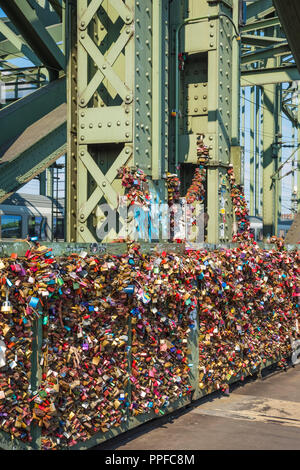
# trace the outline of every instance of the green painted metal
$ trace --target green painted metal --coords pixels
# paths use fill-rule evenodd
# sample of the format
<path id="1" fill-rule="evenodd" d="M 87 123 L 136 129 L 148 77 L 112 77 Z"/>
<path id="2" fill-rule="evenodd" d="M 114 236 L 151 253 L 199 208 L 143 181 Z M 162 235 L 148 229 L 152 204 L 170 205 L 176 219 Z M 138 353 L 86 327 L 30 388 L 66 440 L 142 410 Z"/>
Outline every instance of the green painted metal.
<path id="1" fill-rule="evenodd" d="M 0 57 L 9 59 L 13 59 L 17 56 L 22 56 L 24 48 L 21 52 L 17 46 L 16 48 L 15 41 L 12 44 L 9 40 L 5 39 L 3 35 L 1 35 L 0 44 Z M 62 41 L 62 24 L 56 24 L 47 27 L 46 29 L 55 42 L 58 43 Z M 18 39 L 18 42 L 22 41 L 21 36 L 15 33 Z M 12 24 L 9 22 L 4 22 L 6 27 Z"/>
<path id="2" fill-rule="evenodd" d="M 41 62 L 36 55 L 29 47 L 22 38 L 17 35 L 8 27 L 4 21 L 0 19 L 0 31 L 7 39 L 9 43 L 9 45 L 14 47 L 16 51 L 16 52 L 24 54 L 34 65 L 41 65 Z"/>
<path id="3" fill-rule="evenodd" d="M 259 49 L 256 51 L 247 53 L 242 55 L 241 62 L 242 65 L 249 64 L 265 60 L 278 56 L 291 54 L 290 47 L 286 41 L 284 43 L 261 49 Z"/>
<path id="4" fill-rule="evenodd" d="M 300 147 L 298 148 L 297 159 L 297 205 L 298 213 L 300 213 Z M 298 100 L 298 115 L 297 134 L 297 139 L 299 143 L 300 141 L 300 104 Z"/>
<path id="5" fill-rule="evenodd" d="M 259 177 L 260 173 L 260 163 L 261 159 L 260 150 L 260 144 L 259 135 L 260 127 L 259 129 L 260 121 L 260 88 L 256 86 L 255 109 L 255 216 L 257 217 L 259 214 L 259 199 L 260 181 Z"/>
<path id="6" fill-rule="evenodd" d="M 255 91 L 254 87 L 251 87 L 250 98 L 251 103 L 250 104 L 250 208 L 249 206 L 250 214 L 253 216 L 255 212 L 254 205 L 254 201 L 255 193 L 254 195 L 255 173 L 254 149 L 255 125 Z"/>
<path id="7" fill-rule="evenodd" d="M 60 157 L 66 153 L 66 123 L 57 122 L 52 130 L 48 128 L 44 136 L 35 137 L 34 142 L 26 148 L 22 146 L 22 153 L 14 152 L 14 159 L 1 165 L 0 184 L 0 202 L 3 202 L 5 199 L 18 190 L 25 184 L 41 173 L 52 164 Z M 34 125 L 30 131 L 34 132 Z"/>
<path id="8" fill-rule="evenodd" d="M 280 21 L 278 17 L 274 17 L 274 18 L 260 20 L 252 23 L 247 23 L 243 26 L 242 27 L 242 33 L 246 33 L 259 30 L 263 30 L 263 29 L 279 25 Z"/>
<path id="9" fill-rule="evenodd" d="M 273 183 L 272 177 L 275 168 L 274 157 L 274 152 L 276 152 L 275 142 L 276 126 L 274 116 L 276 112 L 276 102 L 275 104 L 276 89 L 276 85 L 270 85 L 263 87 L 263 98 L 264 102 L 263 115 L 263 135 L 264 133 L 263 142 L 263 233 L 265 238 L 275 234 L 275 186 Z M 270 59 L 270 65 L 275 66 L 275 59 Z"/>
<path id="10" fill-rule="evenodd" d="M 247 17 L 247 24 L 250 24 L 256 22 L 261 19 L 273 12 L 275 11 L 275 8 L 272 0 L 257 0 L 247 5 L 246 11 Z"/>
<path id="11" fill-rule="evenodd" d="M 32 8 L 31 4 L 26 0 L 11 0 L 8 2 L 5 0 L 0 0 L 0 6 L 17 28 L 23 37 L 42 62 L 46 66 L 54 73 L 58 76 L 58 72 L 62 69 L 65 69 L 65 57 L 50 35 L 38 16 L 38 7 Z"/>
<path id="12" fill-rule="evenodd" d="M 135 58 L 133 66 L 135 71 L 135 99 L 137 103 L 134 110 L 134 151 L 134 163 L 151 177 L 153 169 L 152 165 L 154 162 L 156 175 L 157 177 L 159 173 L 161 153 L 155 155 L 153 145 L 155 145 L 155 150 L 158 151 L 158 145 L 161 149 L 160 139 L 154 143 L 153 130 L 156 138 L 159 138 L 161 122 L 162 101 L 154 103 L 153 96 L 153 87 L 155 86 L 155 93 L 162 94 L 161 76 L 162 70 L 158 68 L 162 60 L 163 51 L 158 52 L 158 48 L 163 46 L 163 41 L 161 37 L 154 37 L 154 30 L 163 28 L 159 22 L 154 25 L 154 19 L 153 14 L 155 14 L 155 21 L 157 21 L 157 10 L 161 8 L 160 2 L 155 2 L 152 9 L 152 2 L 147 0 L 144 2 L 138 2 L 135 7 L 135 25 L 136 31 L 134 40 L 135 52 Z M 153 57 L 153 50 L 154 46 L 156 50 L 156 58 Z M 154 86 L 154 78 L 156 82 Z"/>
<path id="13" fill-rule="evenodd" d="M 31 362 L 31 389 L 33 395 L 39 390 L 42 378 L 42 369 L 40 364 L 42 357 L 42 341 L 43 337 L 42 316 L 35 320 L 32 328 L 33 334 L 33 340 Z M 41 428 L 35 423 L 31 423 L 32 448 L 35 450 L 39 450 L 41 447 Z"/>
<path id="14" fill-rule="evenodd" d="M 286 36 L 288 41 L 293 55 L 298 68 L 300 71 L 300 9 L 300 5 L 298 0 L 287 0 L 283 2 L 279 0 L 274 0 L 274 4 L 276 8 L 277 13 Z"/>
<path id="15" fill-rule="evenodd" d="M 286 42 L 285 38 L 279 38 L 273 37 L 263 36 L 248 34 L 242 34 L 241 39 L 243 44 L 251 45 L 261 47 L 268 46 L 277 44 L 284 43 Z"/>
<path id="16" fill-rule="evenodd" d="M 63 15 L 63 10 L 64 8 L 62 4 L 62 0 L 49 0 L 49 2 L 60 18 L 62 19 Z"/>
<path id="17" fill-rule="evenodd" d="M 120 182 L 116 180 L 118 169 L 125 164 L 133 165 L 133 136 L 134 112 L 138 107 L 138 98 L 133 106 L 134 86 L 134 2 L 129 0 L 124 3 L 119 0 L 98 0 L 88 4 L 87 0 L 79 0 L 75 6 L 72 2 L 67 2 L 67 31 L 71 31 L 71 36 L 68 40 L 67 53 L 69 57 L 68 70 L 68 94 L 69 98 L 68 123 L 68 182 L 69 222 L 68 239 L 74 241 L 97 241 L 96 228 L 101 226 L 104 215 L 99 207 L 100 202 L 108 202 L 113 210 L 117 210 L 119 196 L 122 192 Z M 152 25 L 147 11 L 143 12 L 147 20 L 147 28 L 140 17 L 136 27 L 143 27 L 141 33 L 147 32 L 148 45 L 141 47 L 145 52 L 152 42 L 151 31 Z M 152 86 L 146 83 L 152 72 L 150 60 L 148 77 L 142 77 L 143 86 L 147 86 L 149 99 L 151 101 Z M 149 126 L 145 130 L 151 139 L 151 120 L 149 115 Z M 117 236 L 114 232 L 107 237 Z M 136 29 L 136 40 L 139 35 Z M 151 151 L 149 157 L 151 161 Z"/>
<path id="18" fill-rule="evenodd" d="M 66 152 L 66 133 L 65 80 L 61 79 L 37 90 L 33 93 L 2 109 L 0 115 L 2 131 L 0 137 L 0 163 L 1 167 L 0 178 L 0 200 L 2 201 L 26 183 L 39 174 Z M 31 113 L 27 112 L 29 106 Z"/>
<path id="19" fill-rule="evenodd" d="M 267 68 L 247 70 L 241 70 L 241 86 L 245 87 L 253 85 L 259 86 L 263 85 L 280 83 L 300 80 L 300 73 L 296 66 L 290 65 L 292 66 L 282 66 L 271 68 Z"/>
<path id="20" fill-rule="evenodd" d="M 162 81 L 163 77 L 162 69 L 163 65 L 162 55 L 163 51 L 162 44 L 164 40 L 162 35 L 163 27 L 162 23 L 163 5 L 160 0 L 154 0 L 153 3 L 152 39 L 153 43 L 152 48 L 153 53 L 152 66 L 152 77 L 153 89 L 152 96 L 153 100 L 152 113 L 154 118 L 152 122 L 152 138 L 153 142 L 152 147 L 152 178 L 155 180 L 160 180 L 162 175 L 162 157 L 164 152 L 162 138 L 162 111 L 161 107 L 163 95 L 163 85 Z"/>
<path id="21" fill-rule="evenodd" d="M 240 75 L 241 42 L 242 41 L 233 41 L 232 48 L 232 102 L 231 125 L 232 131 L 231 142 L 232 146 L 236 147 L 240 145 L 240 88 L 241 84 Z M 238 24 L 239 18 L 239 5 L 240 5 L 238 0 L 234 0 L 233 5 L 233 20 L 235 24 Z"/>
<path id="22" fill-rule="evenodd" d="M 61 79 L 41 88 L 29 95 L 8 106 L 4 109 L 0 111 L 1 126 L 0 143 L 0 162 L 2 161 L 3 155 L 16 139 L 23 134 L 26 129 L 41 119 L 52 111 L 56 109 L 66 101 L 65 79 Z M 31 112 L 27 112 L 29 108 Z"/>

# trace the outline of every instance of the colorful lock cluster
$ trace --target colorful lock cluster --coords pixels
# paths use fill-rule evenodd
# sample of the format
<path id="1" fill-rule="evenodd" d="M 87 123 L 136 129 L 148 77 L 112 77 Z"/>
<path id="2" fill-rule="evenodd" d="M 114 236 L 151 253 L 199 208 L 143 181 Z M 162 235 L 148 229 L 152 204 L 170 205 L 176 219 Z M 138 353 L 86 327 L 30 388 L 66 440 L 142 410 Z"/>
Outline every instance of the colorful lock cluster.
<path id="1" fill-rule="evenodd" d="M 192 334 L 199 331 L 199 390 L 206 394 L 218 389 L 226 391 L 231 380 L 259 371 L 268 360 L 284 362 L 291 354 L 291 339 L 299 338 L 300 256 L 299 252 L 280 249 L 262 250 L 254 243 L 245 242 L 234 248 L 217 251 L 170 251 L 143 254 L 138 245 L 129 244 L 127 252 L 122 255 L 105 254 L 101 258 L 84 252 L 57 259 L 47 247 L 31 248 L 23 258 L 2 259 L 0 264 L 2 303 L 9 302 L 12 308 L 0 312 L 0 429 L 25 442 L 31 442 L 30 426 L 35 425 L 42 429 L 42 449 L 66 448 L 88 440 L 93 436 L 124 425 L 129 419 L 150 413 L 160 416 L 179 398 L 190 396 L 196 385 L 191 379 L 191 367 L 195 371 L 190 359 Z M 35 388 L 31 375 L 31 364 L 37 360 L 41 371 L 41 379 Z M 42 344 L 37 341 L 38 325 L 42 325 Z"/>

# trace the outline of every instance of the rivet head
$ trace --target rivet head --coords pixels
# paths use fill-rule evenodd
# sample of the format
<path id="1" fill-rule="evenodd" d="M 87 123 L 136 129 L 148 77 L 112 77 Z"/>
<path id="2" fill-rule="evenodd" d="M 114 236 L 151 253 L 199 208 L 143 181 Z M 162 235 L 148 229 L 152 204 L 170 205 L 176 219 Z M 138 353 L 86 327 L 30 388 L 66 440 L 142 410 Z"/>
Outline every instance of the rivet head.
<path id="1" fill-rule="evenodd" d="M 102 123 L 98 123 L 98 127 L 101 128 L 102 127 Z"/>
<path id="2" fill-rule="evenodd" d="M 108 122 L 107 126 L 110 127 L 112 126 L 112 123 L 110 122 Z"/>

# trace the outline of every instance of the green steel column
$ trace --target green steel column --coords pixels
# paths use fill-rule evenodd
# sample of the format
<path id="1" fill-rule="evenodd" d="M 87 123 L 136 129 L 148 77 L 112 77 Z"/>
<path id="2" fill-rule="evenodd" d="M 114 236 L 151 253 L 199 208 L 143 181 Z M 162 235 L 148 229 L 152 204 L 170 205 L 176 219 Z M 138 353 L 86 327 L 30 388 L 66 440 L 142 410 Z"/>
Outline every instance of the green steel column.
<path id="1" fill-rule="evenodd" d="M 276 95 L 276 85 L 268 85 L 263 87 L 263 98 L 264 102 L 263 115 L 263 184 L 263 232 L 264 238 L 274 235 L 275 229 L 275 186 L 272 182 L 271 176 L 274 174 L 275 167 L 274 160 L 274 148 L 276 129 L 276 105 L 275 101 Z M 276 63 L 275 59 L 269 59 L 267 62 L 267 66 L 274 67 Z"/>
<path id="2" fill-rule="evenodd" d="M 250 96 L 250 102 L 251 100 L 250 107 L 250 215 L 255 215 L 254 204 L 255 200 L 254 189 L 255 171 L 254 156 L 254 147 L 255 125 L 255 87 L 251 87 Z"/>
<path id="3" fill-rule="evenodd" d="M 161 0 L 153 0 L 153 46 L 152 81 L 153 79 L 153 106 L 152 113 L 153 111 L 152 134 L 153 143 L 152 154 L 152 178 L 158 181 L 161 177 L 162 136 L 162 108 L 161 110 L 162 102 L 162 55 L 162 42 L 163 40 L 162 35 L 163 31 L 161 22 L 162 14 L 162 4 Z"/>
<path id="4" fill-rule="evenodd" d="M 142 2 L 131 0 L 79 0 L 75 3 L 67 2 L 67 12 L 69 23 L 66 30 L 73 33 L 67 38 L 68 80 L 68 240 L 86 242 L 109 241 L 119 237 L 124 225 L 119 208 L 119 196 L 125 193 L 117 174 L 122 166 L 138 167 L 147 174 L 150 188 L 162 200 L 165 194 L 165 181 L 162 176 L 167 166 L 168 146 L 167 142 L 169 69 L 168 64 L 168 30 L 169 4 L 160 0 L 146 0 Z M 107 219 L 106 215 L 109 211 L 115 215 L 119 224 L 103 236 Z"/>
<path id="5" fill-rule="evenodd" d="M 256 87 L 255 111 L 255 214 L 256 218 L 259 214 L 259 192 L 260 188 L 259 181 L 259 172 L 260 152 L 260 142 L 259 138 L 260 128 L 260 108 L 259 104 L 260 96 L 260 88 Z"/>
<path id="6" fill-rule="evenodd" d="M 66 233 L 68 242 L 75 242 L 77 237 L 76 233 L 77 229 L 77 192 L 78 188 L 77 183 L 77 143 L 78 139 L 77 132 L 77 85 L 78 79 L 77 40 L 77 12 L 76 5 L 69 0 L 67 0 L 65 6 L 66 48 L 67 85 L 67 144 L 66 187 L 67 204 L 66 217 Z"/>
<path id="7" fill-rule="evenodd" d="M 261 87 L 261 92 L 260 107 L 261 111 L 260 122 L 260 153 L 259 168 L 260 190 L 259 214 L 260 217 L 263 217 L 263 157 L 264 135 L 264 98 L 263 87 Z"/>
<path id="8" fill-rule="evenodd" d="M 278 107 L 279 111 L 278 120 L 278 140 L 282 142 L 282 98 L 283 100 L 282 93 L 282 84 L 279 84 L 278 87 L 278 97 L 277 95 L 279 105 Z M 281 182 L 282 181 L 278 182 L 277 191 L 277 205 L 278 219 L 279 221 L 281 217 L 282 207 L 282 186 Z M 280 144 L 278 147 L 278 158 L 277 156 L 278 165 L 279 167 L 282 163 L 282 147 Z"/>
<path id="9" fill-rule="evenodd" d="M 231 92 L 232 84 L 232 49 L 234 41 L 233 37 L 235 33 L 231 23 L 227 18 L 221 17 L 217 20 L 215 29 L 216 39 L 216 48 L 208 51 L 208 78 L 209 82 L 208 99 L 208 117 L 207 130 L 211 140 L 209 144 L 210 154 L 215 164 L 208 166 L 207 179 L 208 196 L 207 207 L 209 217 L 207 234 L 208 243 L 216 243 L 230 241 L 232 236 L 233 220 L 229 183 L 227 176 L 227 168 L 232 157 L 231 148 L 232 126 L 232 96 Z M 232 9 L 222 3 L 218 5 L 216 14 L 225 13 L 232 17 Z M 209 43 L 211 47 L 214 43 Z"/>
<path id="10" fill-rule="evenodd" d="M 241 41 L 233 41 L 232 48 L 232 87 L 231 91 L 232 97 L 232 146 L 240 146 L 240 81 L 240 67 L 241 45 Z M 239 0 L 233 0 L 233 20 L 236 25 L 239 23 Z"/>
<path id="11" fill-rule="evenodd" d="M 293 196 L 295 185 L 295 160 L 297 153 L 293 156 L 291 164 L 292 169 L 291 178 L 291 194 L 292 208 L 293 206 Z M 292 143 L 296 148 L 297 144 L 297 139 L 298 137 L 296 132 L 295 131 L 295 124 L 293 124 L 292 127 Z"/>
<path id="12" fill-rule="evenodd" d="M 277 171 L 279 166 L 279 148 L 278 144 L 279 140 L 279 136 L 281 132 L 281 125 L 280 121 L 281 121 L 280 117 L 281 113 L 281 96 L 280 89 L 279 85 L 275 85 L 275 108 L 274 112 L 275 126 L 275 136 L 274 143 L 277 144 L 273 146 L 274 170 Z M 278 235 L 279 211 L 279 188 L 280 184 L 277 177 L 273 182 L 275 194 L 274 207 L 274 233 L 277 237 Z"/>
<path id="13" fill-rule="evenodd" d="M 39 175 L 39 179 L 40 185 L 39 194 L 45 196 L 46 196 L 46 173 L 45 171 Z"/>
<path id="14" fill-rule="evenodd" d="M 245 144 L 246 126 L 246 118 L 245 107 L 246 99 L 245 101 L 246 88 L 244 87 L 242 88 L 241 97 L 241 146 L 243 154 L 244 154 L 245 148 Z M 241 176 L 240 174 L 241 182 L 243 179 L 242 174 Z"/>

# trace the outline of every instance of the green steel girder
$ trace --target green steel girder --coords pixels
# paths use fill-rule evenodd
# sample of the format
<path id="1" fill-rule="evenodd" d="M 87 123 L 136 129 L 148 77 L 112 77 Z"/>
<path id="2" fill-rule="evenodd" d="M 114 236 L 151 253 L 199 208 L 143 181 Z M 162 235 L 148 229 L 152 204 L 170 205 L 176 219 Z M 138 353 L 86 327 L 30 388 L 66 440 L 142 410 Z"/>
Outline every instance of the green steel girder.
<path id="1" fill-rule="evenodd" d="M 66 119 L 67 113 L 66 102 L 65 78 L 47 85 L 6 107 L 0 111 L 1 132 L 0 139 L 0 203 L 23 185 L 42 172 L 56 160 L 66 152 Z"/>
<path id="2" fill-rule="evenodd" d="M 294 113 L 290 107 L 283 103 L 282 106 L 282 110 L 283 112 L 286 116 L 291 122 L 293 124 L 296 126 L 298 124 L 298 120 L 297 113 Z"/>
<path id="3" fill-rule="evenodd" d="M 18 48 L 15 41 L 11 42 L 9 40 L 5 39 L 3 35 L 1 35 L 0 46 L 0 57 L 4 57 L 8 59 L 12 59 L 18 56 L 23 56 L 23 51 Z M 62 42 L 62 24 L 56 24 L 50 26 L 46 28 L 48 32 L 55 42 L 55 43 Z M 17 42 L 24 42 L 21 35 L 17 35 Z M 30 60 L 30 56 L 27 55 L 25 49 L 24 54 Z M 8 27 L 8 22 L 3 23 Z M 31 50 L 28 45 L 27 44 L 28 50 Z M 38 63 L 41 63 L 40 59 Z"/>
<path id="4" fill-rule="evenodd" d="M 300 5 L 299 0 L 274 0 L 274 4 L 276 8 L 278 16 L 281 22 L 284 31 L 288 41 L 295 60 L 299 71 L 300 71 Z"/>
<path id="5" fill-rule="evenodd" d="M 284 38 L 270 37 L 266 36 L 262 36 L 250 34 L 242 34 L 241 39 L 243 44 L 251 45 L 254 46 L 263 47 L 273 45 L 284 42 L 286 43 L 286 39 Z"/>
<path id="6" fill-rule="evenodd" d="M 24 133 L 29 127 L 57 108 L 61 105 L 66 102 L 66 83 L 64 77 L 47 85 L 39 89 L 27 96 L 8 106 L 0 111 L 1 130 L 0 139 L 0 165 L 3 160 L 5 154 Z"/>
<path id="7" fill-rule="evenodd" d="M 268 85 L 268 87 L 263 87 L 263 102 L 264 106 L 263 111 L 263 180 L 263 231 L 264 239 L 275 234 L 275 228 L 276 224 L 275 219 L 275 186 L 271 177 L 273 175 L 275 167 L 274 150 L 274 146 L 276 130 L 276 124 L 274 116 L 276 113 L 276 85 Z M 275 65 L 275 59 L 270 59 L 270 65 Z"/>
<path id="8" fill-rule="evenodd" d="M 282 55 L 286 55 L 291 54 L 290 49 L 290 47 L 286 41 L 285 43 L 262 49 L 259 49 L 253 52 L 250 52 L 242 55 L 241 62 L 242 65 L 249 64 L 264 60 L 270 59 L 270 58 Z"/>
<path id="9" fill-rule="evenodd" d="M 41 62 L 36 55 L 20 36 L 16 35 L 5 23 L 4 21 L 0 19 L 0 31 L 7 39 L 9 43 L 9 48 L 13 48 L 17 53 L 21 53 L 31 61 L 35 65 L 41 65 Z M 1 53 L 4 51 L 1 49 Z M 1 48 L 1 42 L 0 47 Z"/>
<path id="10" fill-rule="evenodd" d="M 242 32 L 242 33 L 246 33 L 254 31 L 262 30 L 263 29 L 277 26 L 281 24 L 279 19 L 278 17 L 274 17 L 274 18 L 259 20 L 252 23 L 247 23 L 241 28 Z"/>
<path id="11" fill-rule="evenodd" d="M 29 0 L 11 0 L 8 2 L 5 0 L 0 0 L 0 6 L 16 27 L 28 44 L 36 54 L 44 65 L 56 72 L 58 74 L 59 70 L 65 69 L 65 57 L 41 21 L 38 16 L 38 4 L 31 0 L 29 4 Z"/>
<path id="12" fill-rule="evenodd" d="M 288 82 L 296 81 L 300 80 L 300 73 L 296 66 L 285 66 L 287 67 L 280 66 L 280 67 L 243 70 L 241 72 L 241 86 L 245 87 L 253 85 L 256 86 L 260 86 L 268 84 L 272 84 Z"/>
<path id="13" fill-rule="evenodd" d="M 60 22 L 60 19 L 56 12 L 50 9 L 50 5 L 47 0 L 34 0 L 35 3 L 33 4 L 35 7 L 39 18 L 45 27 L 47 28 Z M 2 17 L 3 21 L 7 24 L 7 26 L 11 29 L 17 34 L 18 34 L 18 30 L 14 24 L 12 23 L 8 17 Z M 0 41 L 4 39 L 3 38 L 0 33 Z"/>
<path id="14" fill-rule="evenodd" d="M 261 19 L 273 12 L 275 11 L 275 8 L 272 0 L 256 0 L 256 1 L 252 3 L 247 5 L 246 13 L 247 15 L 247 24 L 250 24 L 256 22 Z"/>
<path id="15" fill-rule="evenodd" d="M 14 158 L 6 163 L 0 164 L 0 203 L 2 203 L 5 199 L 18 190 L 26 183 L 41 173 L 52 164 L 60 157 L 66 153 L 67 146 L 66 145 L 67 136 L 66 127 L 66 107 L 62 105 L 61 109 L 52 111 L 49 115 L 44 117 L 40 122 L 29 127 L 26 133 L 31 133 L 35 138 L 31 141 L 28 140 L 27 146 L 20 145 L 21 149 L 16 149 L 13 154 Z"/>
<path id="16" fill-rule="evenodd" d="M 49 2 L 60 18 L 62 19 L 63 14 L 63 10 L 62 1 L 60 0 L 49 0 Z"/>

